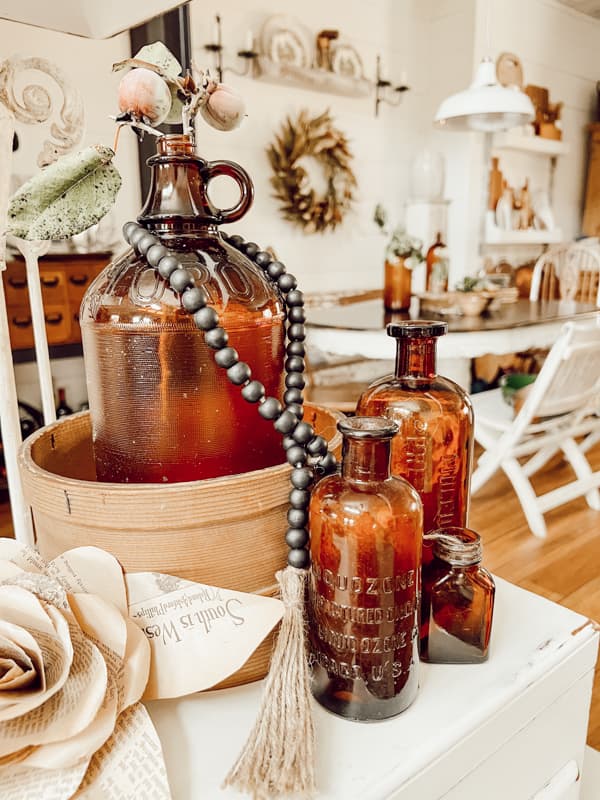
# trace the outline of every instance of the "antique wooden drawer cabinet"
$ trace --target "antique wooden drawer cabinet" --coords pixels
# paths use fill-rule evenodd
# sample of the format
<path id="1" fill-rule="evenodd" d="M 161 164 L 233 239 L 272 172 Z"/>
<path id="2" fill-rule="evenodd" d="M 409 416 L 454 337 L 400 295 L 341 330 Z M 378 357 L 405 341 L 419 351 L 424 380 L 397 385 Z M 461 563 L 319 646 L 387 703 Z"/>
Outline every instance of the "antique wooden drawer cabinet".
<path id="1" fill-rule="evenodd" d="M 79 324 L 79 308 L 84 294 L 90 283 L 106 265 L 110 258 L 109 254 L 87 254 L 59 255 L 49 254 L 40 259 L 40 277 L 48 342 L 49 346 L 80 343 L 81 339 Z M 3 277 L 6 297 L 11 346 L 12 350 L 26 350 L 34 347 L 33 328 L 28 293 L 25 263 L 21 257 L 8 261 Z"/>

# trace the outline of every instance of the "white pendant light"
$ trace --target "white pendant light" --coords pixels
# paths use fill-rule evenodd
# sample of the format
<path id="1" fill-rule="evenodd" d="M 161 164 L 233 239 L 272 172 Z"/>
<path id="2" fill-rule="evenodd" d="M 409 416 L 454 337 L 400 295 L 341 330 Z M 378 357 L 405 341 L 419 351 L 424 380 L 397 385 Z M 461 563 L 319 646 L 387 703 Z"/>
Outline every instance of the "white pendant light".
<path id="1" fill-rule="evenodd" d="M 495 66 L 490 58 L 484 58 L 480 64 L 470 87 L 445 99 L 438 108 L 434 121 L 441 128 L 453 131 L 477 131 L 490 132 L 506 130 L 531 122 L 535 117 L 534 107 L 529 97 L 517 87 L 504 87 L 497 82 Z"/>

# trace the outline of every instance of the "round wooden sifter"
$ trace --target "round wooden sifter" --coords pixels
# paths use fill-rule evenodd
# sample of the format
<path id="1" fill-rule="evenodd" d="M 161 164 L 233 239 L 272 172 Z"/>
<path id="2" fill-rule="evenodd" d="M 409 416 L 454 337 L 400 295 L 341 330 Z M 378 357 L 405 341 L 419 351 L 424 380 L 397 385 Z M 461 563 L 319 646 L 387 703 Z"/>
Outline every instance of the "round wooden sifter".
<path id="1" fill-rule="evenodd" d="M 19 457 L 25 495 L 32 508 L 37 547 L 45 558 L 50 559 L 73 547 L 96 546 L 113 553 L 126 571 L 156 571 L 219 587 L 267 595 L 276 594 L 275 573 L 286 566 L 288 549 L 284 537 L 290 487 L 289 476 L 291 469 L 286 463 L 263 470 L 208 480 L 169 484 L 139 484 L 101 483 L 96 481 L 89 412 L 84 412 L 66 418 L 35 433 L 24 442 Z M 328 441 L 330 449 L 339 457 L 342 439 L 336 428 L 340 413 L 306 403 L 304 419 Z M 262 678 L 267 673 L 272 646 L 271 634 L 260 646 L 241 669 L 219 686 L 233 686 Z"/>

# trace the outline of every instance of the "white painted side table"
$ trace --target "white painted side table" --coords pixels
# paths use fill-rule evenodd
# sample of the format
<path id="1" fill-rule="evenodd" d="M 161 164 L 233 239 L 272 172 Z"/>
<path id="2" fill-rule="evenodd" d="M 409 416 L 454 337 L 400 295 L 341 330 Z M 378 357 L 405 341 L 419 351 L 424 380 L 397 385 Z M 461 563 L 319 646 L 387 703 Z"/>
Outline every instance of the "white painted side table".
<path id="1" fill-rule="evenodd" d="M 571 800 L 579 799 L 586 732 L 599 636 L 586 618 L 497 578 L 497 598 L 489 661 L 480 665 L 421 665 L 421 690 L 413 706 L 393 720 L 368 724 L 343 721 L 315 705 L 318 756 L 317 775 L 320 800 Z M 148 703 L 163 746 L 174 800 L 233 798 L 241 796 L 219 786 L 238 753 L 255 719 L 262 683 L 202 694 L 182 699 Z"/>

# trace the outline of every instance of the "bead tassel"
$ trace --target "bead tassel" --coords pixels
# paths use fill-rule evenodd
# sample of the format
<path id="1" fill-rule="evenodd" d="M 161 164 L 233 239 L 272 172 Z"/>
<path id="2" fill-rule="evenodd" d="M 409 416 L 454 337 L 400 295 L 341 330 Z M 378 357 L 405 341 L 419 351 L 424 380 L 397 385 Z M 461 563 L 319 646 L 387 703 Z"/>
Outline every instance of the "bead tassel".
<path id="1" fill-rule="evenodd" d="M 248 793 L 257 800 L 270 797 L 277 798 L 287 795 L 308 798 L 313 796 L 316 790 L 314 770 L 315 756 L 315 739 L 311 705 L 310 679 L 307 654 L 304 614 L 304 599 L 307 571 L 289 566 L 276 574 L 285 609 L 265 685 L 263 697 L 256 721 L 244 748 L 225 780 L 224 786 L 229 786 Z"/>
<path id="2" fill-rule="evenodd" d="M 263 385 L 251 378 L 251 366 L 239 361 L 237 352 L 227 345 L 228 337 L 216 311 L 209 306 L 202 290 L 196 287 L 191 273 L 184 269 L 177 256 L 162 245 L 159 239 L 134 222 L 129 222 L 122 228 L 126 241 L 182 296 L 182 307 L 193 316 L 195 324 L 204 334 L 207 344 L 213 349 L 216 364 L 225 370 L 229 381 L 239 387 L 246 402 L 257 404 L 259 414 L 270 421 L 282 435 L 287 461 L 292 465 L 290 503 L 286 541 L 289 547 L 288 566 L 277 574 L 284 611 L 257 720 L 242 752 L 223 784 L 249 793 L 257 800 L 291 795 L 307 798 L 315 793 L 314 760 L 314 735 L 304 613 L 305 589 L 310 558 L 308 550 L 309 535 L 307 530 L 309 491 L 315 475 L 324 475 L 336 469 L 336 459 L 328 450 L 325 440 L 316 434 L 309 424 L 301 421 L 303 414 L 304 326 L 303 295 L 297 288 L 296 280 L 279 261 L 274 261 L 254 243 L 245 243 L 241 236 L 226 237 L 229 244 L 252 258 L 283 295 L 286 312 L 287 352 L 284 407 L 277 398 L 265 397 Z"/>

